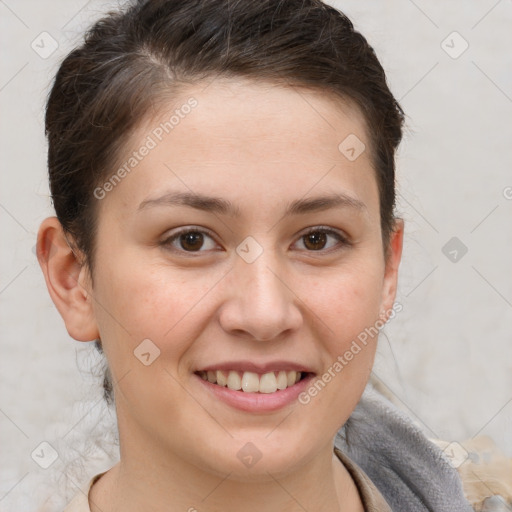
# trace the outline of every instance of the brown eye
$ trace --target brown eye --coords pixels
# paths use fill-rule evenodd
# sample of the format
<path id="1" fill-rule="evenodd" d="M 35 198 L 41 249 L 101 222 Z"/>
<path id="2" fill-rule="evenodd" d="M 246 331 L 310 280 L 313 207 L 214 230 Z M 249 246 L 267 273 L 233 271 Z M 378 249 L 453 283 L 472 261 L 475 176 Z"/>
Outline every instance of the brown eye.
<path id="1" fill-rule="evenodd" d="M 217 245 L 211 236 L 206 231 L 202 231 L 198 229 L 192 229 L 184 229 L 170 236 L 161 242 L 161 245 L 175 252 L 181 253 L 208 252 L 209 249 L 215 249 Z"/>
<path id="2" fill-rule="evenodd" d="M 180 235 L 179 239 L 181 248 L 182 248 L 188 251 L 195 251 L 199 250 L 204 242 L 203 234 L 199 232 L 195 232 L 191 231 L 184 234 Z"/>
<path id="3" fill-rule="evenodd" d="M 303 237 L 304 241 L 304 245 L 309 249 L 314 250 L 318 250 L 324 248 L 327 240 L 327 237 L 325 233 L 317 231 L 315 232 L 309 233 Z"/>
<path id="4" fill-rule="evenodd" d="M 335 250 L 343 248 L 345 246 L 349 245 L 349 241 L 340 233 L 328 228 L 314 227 L 316 228 L 310 230 L 299 239 L 303 244 L 306 251 L 311 252 L 315 251 L 318 252 L 330 252 L 331 249 Z M 330 240 L 334 239 L 334 243 Z"/>

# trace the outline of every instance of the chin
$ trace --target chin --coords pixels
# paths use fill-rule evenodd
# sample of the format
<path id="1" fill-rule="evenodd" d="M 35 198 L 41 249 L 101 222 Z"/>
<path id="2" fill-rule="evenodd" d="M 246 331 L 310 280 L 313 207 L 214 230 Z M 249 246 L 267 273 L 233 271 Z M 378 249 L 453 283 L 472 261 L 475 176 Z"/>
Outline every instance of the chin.
<path id="1" fill-rule="evenodd" d="M 200 464 L 202 468 L 209 468 L 211 472 L 223 478 L 229 473 L 229 479 L 244 482 L 267 482 L 291 473 L 305 463 L 304 459 L 308 454 L 305 448 L 304 441 L 287 439 L 283 436 L 277 436 L 272 440 L 261 435 L 252 437 L 246 434 L 224 443 L 208 445 L 207 459 Z M 201 455 L 206 455 L 203 451 Z"/>

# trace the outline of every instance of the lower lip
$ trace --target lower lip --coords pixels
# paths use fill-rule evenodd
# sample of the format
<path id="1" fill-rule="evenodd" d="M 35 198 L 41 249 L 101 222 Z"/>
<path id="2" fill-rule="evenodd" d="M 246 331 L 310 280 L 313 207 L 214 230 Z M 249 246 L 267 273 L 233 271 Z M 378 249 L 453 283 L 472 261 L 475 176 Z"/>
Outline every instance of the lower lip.
<path id="1" fill-rule="evenodd" d="M 227 404 L 237 409 L 248 412 L 270 412 L 278 410 L 296 401 L 299 394 L 305 390 L 314 376 L 310 374 L 292 386 L 272 393 L 246 392 L 240 390 L 236 391 L 226 387 L 222 387 L 203 379 L 199 375 L 195 374 L 194 375 L 204 387 L 206 391 Z"/>

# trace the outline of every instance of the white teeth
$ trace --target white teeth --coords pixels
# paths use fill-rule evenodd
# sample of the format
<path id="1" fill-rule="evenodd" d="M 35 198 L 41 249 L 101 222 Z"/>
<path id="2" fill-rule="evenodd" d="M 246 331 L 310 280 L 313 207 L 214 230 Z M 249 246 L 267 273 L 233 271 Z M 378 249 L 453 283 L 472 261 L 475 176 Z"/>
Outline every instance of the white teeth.
<path id="1" fill-rule="evenodd" d="M 230 371 L 228 375 L 227 382 L 227 386 L 229 389 L 236 390 L 240 390 L 241 388 L 241 379 L 238 373 L 239 372 Z"/>
<path id="2" fill-rule="evenodd" d="M 259 389 L 260 393 L 274 393 L 277 389 L 277 383 L 276 378 L 274 372 L 270 372 L 265 374 L 261 377 L 259 385 Z"/>
<path id="3" fill-rule="evenodd" d="M 287 375 L 285 371 L 281 371 L 278 373 L 277 382 L 277 389 L 286 389 L 287 385 Z"/>
<path id="4" fill-rule="evenodd" d="M 249 392 L 272 393 L 278 390 L 283 390 L 293 385 L 301 379 L 303 373 L 294 371 L 288 371 L 268 372 L 262 375 L 252 372 L 247 371 L 242 373 L 235 371 L 210 370 L 198 372 L 199 376 L 204 380 L 233 390 L 241 390 L 244 392 Z"/>
<path id="5" fill-rule="evenodd" d="M 224 372 L 219 370 L 219 371 L 216 372 L 216 381 L 218 385 L 223 386 L 223 387 L 227 385 L 227 378 L 228 376 Z"/>
<path id="6" fill-rule="evenodd" d="M 260 383 L 257 373 L 249 372 L 245 371 L 243 375 L 241 383 L 243 391 L 248 392 L 258 392 L 260 387 Z"/>

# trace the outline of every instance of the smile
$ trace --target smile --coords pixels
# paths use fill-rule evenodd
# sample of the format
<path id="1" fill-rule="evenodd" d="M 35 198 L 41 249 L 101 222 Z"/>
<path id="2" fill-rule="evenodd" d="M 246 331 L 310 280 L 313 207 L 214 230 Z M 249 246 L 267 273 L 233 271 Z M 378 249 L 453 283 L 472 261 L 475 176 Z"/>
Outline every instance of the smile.
<path id="1" fill-rule="evenodd" d="M 242 391 L 248 393 L 274 393 L 279 390 L 284 390 L 294 385 L 307 375 L 306 372 L 300 372 L 292 370 L 287 371 L 283 370 L 259 374 L 254 372 L 248 371 L 241 372 L 233 370 L 210 370 L 206 371 L 200 371 L 196 373 L 204 380 L 221 387 L 226 387 L 234 391 Z"/>

